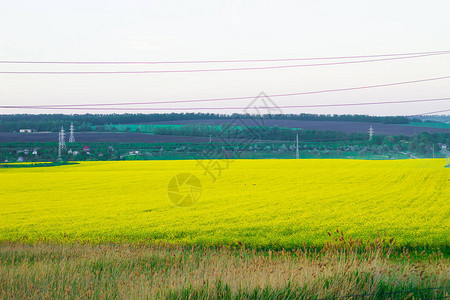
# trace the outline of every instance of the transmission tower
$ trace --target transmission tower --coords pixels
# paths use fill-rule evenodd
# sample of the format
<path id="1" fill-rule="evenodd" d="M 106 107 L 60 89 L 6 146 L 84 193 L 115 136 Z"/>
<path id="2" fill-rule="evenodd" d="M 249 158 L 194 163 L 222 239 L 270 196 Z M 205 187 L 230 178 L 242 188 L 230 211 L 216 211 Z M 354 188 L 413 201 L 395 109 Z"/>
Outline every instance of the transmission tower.
<path id="1" fill-rule="evenodd" d="M 74 130 L 73 123 L 71 123 L 70 128 L 70 134 L 68 142 L 71 143 L 75 143 Z"/>
<path id="2" fill-rule="evenodd" d="M 296 159 L 299 159 L 299 144 L 298 139 L 298 135 L 297 133 L 296 140 Z"/>
<path id="3" fill-rule="evenodd" d="M 369 133 L 369 140 L 372 140 L 372 138 L 374 134 L 374 130 L 372 126 L 373 125 L 371 125 L 368 131 Z"/>
<path id="4" fill-rule="evenodd" d="M 61 153 L 63 149 L 66 149 L 65 140 L 65 132 L 63 127 L 61 127 L 61 131 L 59 133 L 59 137 L 58 154 L 58 155 L 59 160 L 61 157 Z"/>

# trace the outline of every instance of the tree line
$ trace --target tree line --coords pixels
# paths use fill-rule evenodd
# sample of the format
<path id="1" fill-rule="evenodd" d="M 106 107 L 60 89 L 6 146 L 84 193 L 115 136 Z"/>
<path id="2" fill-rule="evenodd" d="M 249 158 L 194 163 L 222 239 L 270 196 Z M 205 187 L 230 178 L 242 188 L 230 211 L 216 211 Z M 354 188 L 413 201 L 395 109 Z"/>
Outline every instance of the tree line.
<path id="1" fill-rule="evenodd" d="M 203 113 L 154 113 L 150 114 L 76 114 L 72 115 L 62 114 L 24 114 L 0 115 L 0 132 L 11 132 L 26 128 L 34 129 L 40 131 L 50 131 L 57 132 L 63 125 L 66 129 L 73 121 L 76 131 L 92 131 L 94 126 L 109 124 L 119 124 L 146 123 L 166 121 L 201 120 L 209 119 L 214 120 L 225 120 L 237 118 L 245 119 L 253 116 L 246 114 L 225 114 Z M 379 116 L 357 115 L 335 115 L 303 114 L 276 114 L 274 115 L 262 115 L 261 118 L 266 119 L 294 120 L 313 121 L 340 121 L 363 122 L 394 124 L 407 124 L 410 122 L 423 122 L 419 119 L 413 119 L 403 116 Z"/>
<path id="2" fill-rule="evenodd" d="M 304 130 L 289 128 L 284 128 L 276 126 L 271 127 L 261 126 L 249 127 L 241 126 L 237 126 L 233 124 L 224 124 L 221 126 L 195 125 L 187 125 L 179 127 L 155 127 L 152 134 L 161 135 L 196 136 L 219 138 L 226 140 L 235 140 L 239 139 L 248 140 L 271 140 L 292 141 L 298 135 L 300 141 L 310 142 L 315 141 L 351 140 L 362 140 L 367 139 L 367 135 L 362 133 L 349 133 L 333 131 Z"/>
<path id="3" fill-rule="evenodd" d="M 62 159 L 79 161 L 90 160 L 169 159 L 213 158 L 224 153 L 241 153 L 241 158 L 290 158 L 294 157 L 282 153 L 295 152 L 295 142 L 293 134 L 298 133 L 291 129 L 291 135 L 284 138 L 287 140 L 259 140 L 254 138 L 235 140 L 231 137 L 220 143 L 215 142 L 209 143 L 157 143 L 153 144 L 143 143 L 78 143 L 68 144 L 69 151 L 63 151 Z M 439 133 L 435 134 L 423 133 L 413 136 L 390 136 L 376 135 L 370 140 L 365 136 L 358 134 L 350 134 L 340 133 L 346 138 L 338 138 L 331 132 L 318 133 L 305 131 L 304 133 L 299 132 L 299 147 L 303 157 L 310 152 L 316 157 L 345 157 L 356 152 L 361 157 L 367 154 L 379 154 L 397 158 L 402 152 L 403 158 L 407 157 L 411 154 L 430 158 L 433 154 L 437 157 L 444 157 L 443 153 L 439 153 L 440 145 L 444 143 L 450 146 L 450 133 Z M 0 143 L 0 163 L 5 161 L 14 162 L 20 157 L 26 161 L 55 161 L 58 157 L 58 144 L 33 142 L 23 143 L 17 142 L 13 143 Z M 88 153 L 83 147 L 88 145 L 90 149 Z M 279 134 L 288 134 L 283 128 Z M 25 154 L 24 149 L 30 150 Z M 37 154 L 32 153 L 36 148 Z"/>
<path id="4" fill-rule="evenodd" d="M 367 143 L 369 145 L 385 145 L 390 147 L 397 146 L 407 150 L 425 154 L 431 151 L 431 145 L 445 144 L 450 146 L 450 133 L 434 133 L 432 134 L 425 132 L 412 136 L 399 135 L 395 136 L 375 135 L 370 141 L 367 134 L 363 133 L 349 133 L 334 131 L 305 130 L 289 128 L 271 127 L 257 126 L 259 127 L 247 127 L 235 126 L 231 124 L 225 124 L 221 126 L 189 125 L 178 127 L 162 127 L 154 129 L 154 134 L 163 135 L 202 136 L 210 136 L 215 138 L 219 137 L 225 140 L 263 140 L 286 141 L 293 141 L 298 134 L 299 142 L 344 142 L 359 141 Z"/>

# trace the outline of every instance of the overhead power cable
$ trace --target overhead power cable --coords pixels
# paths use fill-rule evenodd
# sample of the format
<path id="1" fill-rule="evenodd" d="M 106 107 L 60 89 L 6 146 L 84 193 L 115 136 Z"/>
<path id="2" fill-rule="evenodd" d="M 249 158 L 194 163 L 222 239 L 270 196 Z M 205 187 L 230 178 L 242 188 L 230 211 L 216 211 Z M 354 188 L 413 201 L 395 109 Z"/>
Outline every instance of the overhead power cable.
<path id="1" fill-rule="evenodd" d="M 231 68 L 198 69 L 163 70 L 124 71 L 0 71 L 0 74 L 14 74 L 49 75 L 90 75 L 113 74 L 145 74 L 168 73 L 186 73 L 209 72 L 238 71 L 261 70 L 294 68 L 338 65 L 353 64 L 375 62 L 395 60 L 408 59 L 447 54 L 450 54 L 450 52 L 443 53 L 439 53 L 425 54 L 410 56 L 395 57 L 376 59 L 358 60 L 335 62 L 330 62 L 310 64 L 284 65 L 278 66 L 249 67 Z"/>
<path id="2" fill-rule="evenodd" d="M 255 96 L 246 96 L 242 97 L 215 98 L 205 99 L 172 100 L 164 101 L 140 102 L 103 103 L 77 104 L 29 105 L 2 105 L 0 108 L 13 108 L 17 109 L 24 108 L 61 108 L 68 107 L 72 108 L 76 107 L 115 106 L 138 105 L 155 105 L 164 104 L 185 103 L 208 102 L 228 101 L 241 100 L 255 99 Z M 292 96 L 307 95 L 325 93 L 339 92 L 365 89 L 386 87 L 393 86 L 425 82 L 448 79 L 450 76 L 443 76 L 441 77 L 427 78 L 423 79 L 390 83 L 381 84 L 364 86 L 322 90 L 277 94 L 267 95 L 267 97 L 272 98 Z"/>
<path id="3" fill-rule="evenodd" d="M 122 110 L 145 111 L 176 111 L 199 110 L 240 110 L 251 109 L 251 107 L 181 107 L 161 107 L 151 108 L 145 107 L 141 108 L 129 107 L 124 108 L 98 107 L 60 107 L 44 106 L 46 107 L 38 106 L 0 106 L 0 108 L 6 108 L 25 109 L 23 108 L 32 109 L 55 110 L 117 110 L 124 111 Z M 392 101 L 362 102 L 363 103 L 344 103 L 326 104 L 304 105 L 295 105 L 273 106 L 257 106 L 258 109 L 270 109 L 293 108 L 309 108 L 332 107 L 359 106 L 375 105 L 398 104 L 444 101 L 450 101 L 450 96 L 445 98 L 424 99 L 414 100 Z"/>
<path id="4" fill-rule="evenodd" d="M 423 113 L 411 115 L 408 116 L 412 117 L 426 115 L 428 115 L 440 113 L 446 112 L 450 111 L 450 109 L 447 109 L 443 110 L 435 111 Z"/>
<path id="5" fill-rule="evenodd" d="M 287 58 L 265 59 L 247 59 L 225 60 L 197 60 L 175 61 L 38 61 L 4 60 L 0 60 L 0 63 L 5 64 L 190 64 L 213 63 L 242 63 L 265 62 L 295 61 L 312 60 L 329 60 L 348 59 L 369 58 L 378 57 L 401 56 L 419 55 L 428 54 L 448 54 L 450 50 L 444 50 L 440 51 L 414 52 L 405 53 L 383 54 L 368 55 L 346 56 L 324 57 L 302 58 Z"/>

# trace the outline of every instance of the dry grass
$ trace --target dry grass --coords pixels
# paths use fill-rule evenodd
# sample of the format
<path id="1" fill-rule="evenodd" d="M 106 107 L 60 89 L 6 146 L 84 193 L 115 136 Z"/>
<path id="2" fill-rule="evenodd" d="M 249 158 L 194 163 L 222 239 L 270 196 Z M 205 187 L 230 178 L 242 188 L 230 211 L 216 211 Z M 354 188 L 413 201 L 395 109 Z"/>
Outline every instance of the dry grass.
<path id="1" fill-rule="evenodd" d="M 380 240 L 349 247 L 347 239 L 340 234 L 336 241 L 320 251 L 301 249 L 293 251 L 265 251 L 231 247 L 209 248 L 189 248 L 176 246 L 124 244 L 94 245 L 66 244 L 56 245 L 42 244 L 28 245 L 9 243 L 0 245 L 0 298 L 175 298 L 194 299 L 199 298 L 246 299 L 289 299 L 341 297 L 349 295 L 364 295 L 364 299 L 377 299 L 381 298 L 402 299 L 409 297 L 428 299 L 448 296 L 450 291 L 450 268 L 449 259 L 439 254 L 413 254 L 406 252 L 392 252 Z"/>

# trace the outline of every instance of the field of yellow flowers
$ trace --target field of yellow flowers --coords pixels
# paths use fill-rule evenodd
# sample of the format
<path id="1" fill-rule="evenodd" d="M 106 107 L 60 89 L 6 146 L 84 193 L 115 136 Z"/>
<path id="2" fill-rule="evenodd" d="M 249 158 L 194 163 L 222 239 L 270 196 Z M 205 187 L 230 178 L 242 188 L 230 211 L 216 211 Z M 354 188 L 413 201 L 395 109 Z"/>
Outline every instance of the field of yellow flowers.
<path id="1" fill-rule="evenodd" d="M 373 161 L 353 160 L 275 160 L 191 161 L 82 162 L 78 164 L 43 168 L 0 168 L 0 241 L 15 241 L 32 242 L 40 240 L 67 242 L 79 241 L 96 243 L 109 242 L 163 242 L 192 245 L 244 244 L 253 247 L 274 247 L 323 246 L 329 232 L 339 228 L 352 237 L 366 239 L 382 234 L 395 239 L 400 246 L 448 247 L 450 243 L 450 169 L 444 168 L 445 160 L 439 159 L 422 160 Z M 186 173 L 196 180 L 191 187 L 180 186 L 178 193 L 190 195 L 189 203 L 177 197 L 178 205 L 173 203 L 174 188 L 181 184 L 179 173 Z"/>

